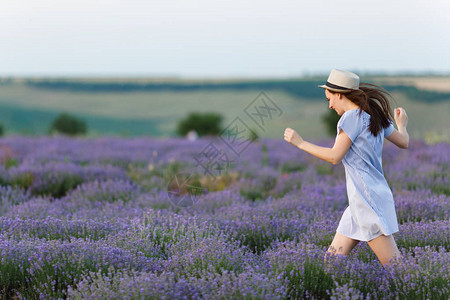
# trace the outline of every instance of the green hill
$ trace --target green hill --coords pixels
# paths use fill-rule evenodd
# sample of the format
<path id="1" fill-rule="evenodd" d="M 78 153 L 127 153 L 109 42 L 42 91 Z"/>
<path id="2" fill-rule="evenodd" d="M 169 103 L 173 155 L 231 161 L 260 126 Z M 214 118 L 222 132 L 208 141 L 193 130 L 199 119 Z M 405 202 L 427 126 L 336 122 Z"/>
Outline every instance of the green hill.
<path id="1" fill-rule="evenodd" d="M 4 104 L 0 104 L 0 119 L 8 133 L 16 134 L 35 135 L 43 135 L 48 134 L 51 121 L 59 115 L 60 111 L 54 110 L 42 110 L 25 108 Z M 93 116 L 85 114 L 78 114 L 77 116 L 84 120 L 87 124 L 91 135 L 111 135 L 132 136 L 141 135 L 160 136 L 164 134 L 158 129 L 158 120 L 154 119 L 150 120 L 141 120 L 125 119 L 106 117 Z"/>
<path id="2" fill-rule="evenodd" d="M 323 84 L 323 80 L 300 79 L 294 80 L 262 80 L 254 81 L 250 80 L 246 81 L 201 82 L 112 82 L 78 81 L 67 79 L 36 79 L 24 81 L 26 85 L 36 88 L 59 91 L 86 92 L 98 93 L 105 92 L 127 93 L 130 92 L 159 92 L 166 91 L 181 92 L 204 91 L 221 91 L 225 90 L 238 91 L 248 90 L 283 91 L 289 94 L 293 97 L 300 97 L 310 99 L 315 99 L 323 96 L 323 91 L 317 88 L 318 85 Z M 412 100 L 431 103 L 450 100 L 450 92 L 423 90 L 411 85 L 395 84 L 384 82 L 382 86 L 390 92 L 402 92 Z"/>
<path id="3" fill-rule="evenodd" d="M 46 134 L 53 118 L 61 112 L 68 112 L 85 120 L 90 130 L 90 135 L 126 135 L 130 136 L 145 135 L 160 137 L 175 135 L 177 122 L 192 112 L 218 112 L 224 116 L 223 127 L 227 125 L 238 116 L 250 127 L 256 130 L 259 135 L 264 137 L 281 138 L 286 127 L 295 128 L 304 138 L 317 139 L 328 137 L 320 117 L 329 109 L 322 90 L 316 86 L 325 80 L 317 78 L 281 80 L 220 80 L 132 79 L 80 78 L 64 79 L 36 78 L 34 79 L 4 79 L 0 81 L 0 117 L 5 129 L 6 134 L 16 133 L 27 134 Z M 397 104 L 406 108 L 410 120 L 409 130 L 412 137 L 423 139 L 431 137 L 438 140 L 450 140 L 448 116 L 450 112 L 450 90 L 445 88 L 445 78 L 439 78 L 444 90 L 420 89 L 409 81 L 401 81 L 397 78 L 385 77 L 372 78 L 374 83 L 381 84 L 392 92 Z M 260 130 L 244 113 L 245 107 L 250 104 L 262 90 L 279 106 L 283 113 L 279 118 L 268 120 L 266 128 Z"/>

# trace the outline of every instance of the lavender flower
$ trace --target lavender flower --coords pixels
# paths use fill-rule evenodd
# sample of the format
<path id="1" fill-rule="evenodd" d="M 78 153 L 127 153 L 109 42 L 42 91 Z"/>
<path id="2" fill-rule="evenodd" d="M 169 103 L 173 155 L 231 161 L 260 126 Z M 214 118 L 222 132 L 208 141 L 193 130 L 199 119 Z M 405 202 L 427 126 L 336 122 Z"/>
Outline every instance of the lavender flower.
<path id="1" fill-rule="evenodd" d="M 387 142 L 383 153 L 384 173 L 393 191 L 400 229 L 394 236 L 403 257 L 385 270 L 366 243 L 360 243 L 347 257 L 325 256 L 340 218 L 348 203 L 343 166 L 331 166 L 278 140 L 262 139 L 253 143 L 238 156 L 227 150 L 234 163 L 230 165 L 230 181 L 211 181 L 195 163 L 193 157 L 215 139 L 205 138 L 192 142 L 183 139 L 121 138 L 80 139 L 63 137 L 8 137 L 0 140 L 0 297 L 26 299 L 259 299 L 323 298 L 340 299 L 447 299 L 449 294 L 449 194 L 448 185 L 449 145 L 445 143 L 431 146 L 419 141 L 411 141 L 409 151 L 400 151 Z M 167 183 L 179 171 L 197 174 L 205 190 L 190 207 L 174 206 L 167 194 Z M 321 144 L 331 144 L 331 139 Z"/>

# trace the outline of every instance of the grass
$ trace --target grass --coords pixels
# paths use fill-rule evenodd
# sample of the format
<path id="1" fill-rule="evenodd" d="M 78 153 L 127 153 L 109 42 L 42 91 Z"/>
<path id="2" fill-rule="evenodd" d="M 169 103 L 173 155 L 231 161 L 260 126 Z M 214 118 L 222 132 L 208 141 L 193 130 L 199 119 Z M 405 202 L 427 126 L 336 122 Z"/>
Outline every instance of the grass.
<path id="1" fill-rule="evenodd" d="M 34 88 L 18 82 L 0 85 L 0 116 L 6 133 L 37 134 L 46 134 L 51 121 L 60 112 L 65 111 L 78 115 L 87 121 L 91 135 L 110 134 L 129 136 L 148 135 L 159 137 L 175 136 L 176 123 L 190 112 L 219 112 L 224 115 L 223 127 L 227 126 L 234 118 L 240 117 L 248 126 L 258 128 L 243 110 L 260 94 L 261 90 L 220 90 L 198 91 L 152 91 L 126 92 L 73 92 L 62 90 L 51 90 Z M 320 117 L 328 110 L 327 102 L 322 99 L 309 99 L 293 96 L 283 91 L 271 90 L 264 92 L 282 109 L 282 115 L 267 121 L 264 130 L 257 129 L 257 134 L 264 137 L 281 139 L 285 128 L 290 126 L 307 139 L 320 139 L 328 136 Z M 448 127 L 448 115 L 450 111 L 450 100 L 432 104 L 410 100 L 401 92 L 392 93 L 398 106 L 405 107 L 409 117 L 408 130 L 412 138 L 426 139 L 431 143 L 450 140 L 450 133 L 444 130 Z"/>

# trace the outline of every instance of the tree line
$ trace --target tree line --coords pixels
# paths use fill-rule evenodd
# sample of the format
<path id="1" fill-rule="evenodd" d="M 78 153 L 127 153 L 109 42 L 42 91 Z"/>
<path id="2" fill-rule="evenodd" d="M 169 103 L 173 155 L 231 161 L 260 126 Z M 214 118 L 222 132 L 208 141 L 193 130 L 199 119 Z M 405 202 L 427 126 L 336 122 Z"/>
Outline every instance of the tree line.
<path id="1" fill-rule="evenodd" d="M 67 79 L 59 79 L 55 80 L 43 79 L 26 80 L 26 85 L 36 88 L 56 90 L 65 90 L 75 92 L 127 92 L 150 91 L 171 91 L 175 92 L 229 90 L 237 91 L 250 90 L 268 91 L 277 90 L 283 91 L 296 98 L 302 98 L 312 100 L 323 97 L 323 90 L 317 88 L 318 85 L 323 84 L 323 80 L 265 80 L 251 81 L 223 82 L 149 82 L 145 83 L 131 82 L 107 82 L 79 81 Z M 390 84 L 381 84 L 389 92 L 399 92 L 403 93 L 412 100 L 430 103 L 446 101 L 450 100 L 450 92 L 440 91 L 424 90 L 410 85 Z"/>

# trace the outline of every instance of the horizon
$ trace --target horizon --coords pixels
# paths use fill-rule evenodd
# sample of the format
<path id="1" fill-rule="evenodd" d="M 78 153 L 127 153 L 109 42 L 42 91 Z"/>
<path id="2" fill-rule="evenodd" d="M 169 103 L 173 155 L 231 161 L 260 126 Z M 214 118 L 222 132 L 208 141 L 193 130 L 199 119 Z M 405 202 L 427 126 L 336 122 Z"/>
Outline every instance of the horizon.
<path id="1" fill-rule="evenodd" d="M 315 73 L 302 74 L 295 76 L 222 76 L 203 76 L 163 76 L 140 74 L 88 74 L 42 75 L 0 75 L 0 82 L 11 80 L 15 81 L 28 80 L 53 79 L 82 80 L 82 79 L 91 80 L 101 79 L 102 80 L 157 80 L 161 82 L 170 81 L 187 81 L 191 80 L 196 81 L 221 81 L 270 80 L 280 80 L 313 79 L 317 79 L 321 77 L 328 77 L 329 73 L 321 72 L 317 72 Z M 354 72 L 360 77 L 403 77 L 408 78 L 423 77 L 438 78 L 450 77 L 450 71 L 445 72 L 435 71 L 400 71 L 396 72 L 376 71 L 370 71 L 366 72 Z"/>

